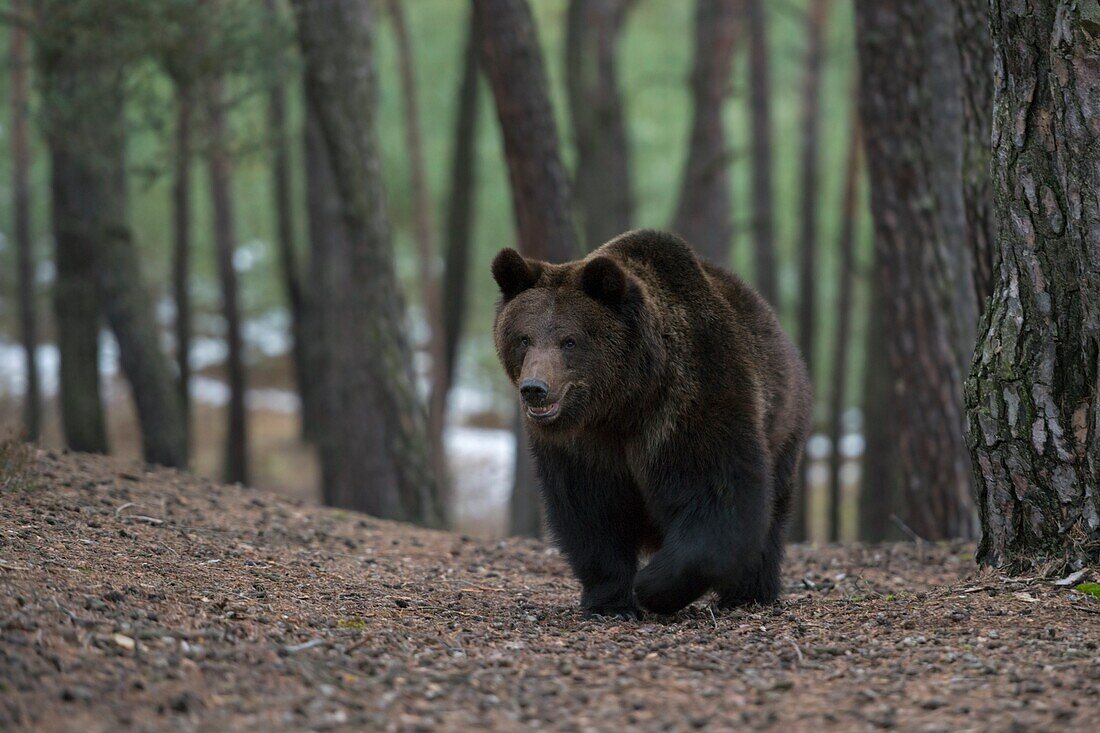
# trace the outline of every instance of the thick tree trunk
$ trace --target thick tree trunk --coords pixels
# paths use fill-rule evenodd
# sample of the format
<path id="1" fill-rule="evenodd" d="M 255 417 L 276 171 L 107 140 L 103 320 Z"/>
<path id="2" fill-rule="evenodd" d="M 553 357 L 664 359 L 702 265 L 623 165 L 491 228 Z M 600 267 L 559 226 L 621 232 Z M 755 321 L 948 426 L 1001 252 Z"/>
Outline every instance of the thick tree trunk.
<path id="1" fill-rule="evenodd" d="M 305 302 L 295 241 L 294 202 L 291 174 L 291 160 L 290 139 L 287 128 L 286 95 L 284 89 L 286 64 L 279 58 L 268 93 L 268 131 L 272 148 L 273 205 L 275 209 L 276 229 L 280 268 L 290 319 L 292 343 L 291 352 L 295 383 L 302 407 L 300 413 L 302 437 L 308 439 L 312 434 L 309 418 L 313 411 L 309 405 L 312 386 L 307 366 L 308 337 L 305 330 Z M 265 0 L 265 11 L 274 24 L 279 21 L 276 0 Z"/>
<path id="2" fill-rule="evenodd" d="M 37 358 L 37 325 L 35 293 L 35 270 L 31 232 L 30 155 L 28 120 L 29 95 L 28 88 L 29 58 L 26 29 L 13 22 L 11 29 L 9 53 L 11 73 L 10 89 L 11 125 L 11 140 L 13 231 L 17 256 L 17 275 L 19 292 L 20 334 L 23 347 L 26 378 L 24 397 L 24 437 L 30 441 L 37 441 L 41 432 L 41 399 Z M 26 13 L 25 0 L 12 0 L 12 12 L 23 17 Z"/>
<path id="3" fill-rule="evenodd" d="M 623 100 L 619 87 L 616 57 L 619 35 L 628 10 L 635 0 L 571 0 L 568 8 L 565 49 L 565 65 L 569 103 L 577 161 L 574 177 L 574 192 L 586 249 L 591 249 L 629 229 L 633 214 L 629 149 Z"/>
<path id="4" fill-rule="evenodd" d="M 764 0 L 745 0 L 747 28 L 750 43 L 749 56 L 750 117 L 752 145 L 752 182 L 753 188 L 752 227 L 756 257 L 756 287 L 771 305 L 778 305 L 778 275 L 774 241 L 772 170 L 770 62 L 767 35 L 768 26 Z"/>
<path id="5" fill-rule="evenodd" d="M 533 17 L 525 0 L 474 0 L 474 10 L 481 47 L 481 61 L 495 98 L 509 174 L 520 249 L 525 256 L 556 262 L 568 261 L 579 255 L 577 239 L 569 214 L 569 186 L 558 148 L 558 135 L 549 97 L 547 81 Z M 511 502 L 523 506 L 538 507 L 537 486 L 526 439 L 517 431 L 516 479 Z M 529 511 L 510 527 L 514 534 L 537 535 L 541 526 L 536 513 Z"/>
<path id="6" fill-rule="evenodd" d="M 220 282 L 227 354 L 225 369 L 229 388 L 229 401 L 227 405 L 224 468 L 224 481 L 247 484 L 249 480 L 246 399 L 246 379 L 238 282 L 234 259 L 236 239 L 232 192 L 232 165 L 224 95 L 221 83 L 215 83 L 210 86 L 208 106 L 208 165 L 213 223 L 213 237 Z"/>
<path id="7" fill-rule="evenodd" d="M 328 366 L 322 380 L 332 380 L 330 388 L 341 389 L 341 399 L 326 411 L 322 455 L 326 495 L 342 504 L 381 516 L 437 525 L 442 519 L 437 480 L 433 470 L 426 411 L 417 394 L 409 345 L 404 336 L 404 311 L 395 271 L 389 223 L 384 203 L 375 125 L 377 86 L 373 56 L 374 20 L 370 0 L 295 0 L 299 39 L 305 62 L 307 106 L 316 117 L 348 246 L 340 264 L 341 283 L 315 294 L 321 317 L 336 317 L 324 361 Z"/>
<path id="8" fill-rule="evenodd" d="M 953 95 L 942 36 L 944 6 L 933 0 L 897 4 L 858 0 L 856 6 L 861 75 L 861 114 L 870 177 L 876 237 L 876 275 L 886 303 L 883 326 L 888 342 L 897 397 L 895 421 L 898 441 L 897 453 L 907 504 L 906 523 L 925 539 L 974 536 L 976 528 L 970 489 L 969 462 L 962 435 L 962 381 L 959 329 L 971 319 L 963 294 L 974 292 L 957 287 L 969 254 L 968 243 L 956 233 L 966 227 L 952 217 L 962 214 L 959 163 L 951 144 L 962 133 L 949 130 L 947 102 Z M 881 426 L 868 424 L 868 432 Z"/>
<path id="9" fill-rule="evenodd" d="M 811 0 L 807 22 L 808 38 L 803 95 L 802 168 L 802 191 L 799 269 L 798 342 L 812 382 L 815 374 L 815 335 L 817 308 L 817 270 L 819 151 L 820 94 L 824 37 L 830 4 L 829 0 Z M 800 470 L 799 481 L 789 535 L 795 541 L 806 539 L 808 473 L 810 461 L 803 461 Z M 829 532 L 835 531 L 833 524 Z"/>
<path id="10" fill-rule="evenodd" d="M 468 290 L 467 286 L 473 231 L 477 182 L 477 162 L 476 147 L 478 122 L 478 87 L 480 82 L 476 28 L 471 15 L 468 37 L 463 57 L 463 71 L 457 97 L 450 191 L 444 236 L 446 247 L 442 286 L 442 301 L 447 306 L 442 314 L 443 342 L 443 360 L 442 381 L 432 385 L 430 412 L 444 414 L 450 389 L 453 383 L 458 353 L 458 347 L 465 317 Z"/>
<path id="11" fill-rule="evenodd" d="M 411 38 L 402 0 L 389 0 L 389 8 L 397 42 L 402 94 L 404 104 L 406 141 L 410 170 L 414 232 L 418 255 L 422 298 L 429 334 L 427 348 L 431 361 L 431 391 L 445 382 L 447 366 L 444 352 L 443 315 L 440 278 L 438 272 L 431 196 L 428 185 L 415 73 L 415 64 Z M 449 504 L 449 478 L 443 435 L 445 417 L 443 404 L 429 399 L 428 428 L 435 474 L 438 483 L 439 507 L 445 518 Z"/>
<path id="12" fill-rule="evenodd" d="M 954 39 L 961 67 L 960 83 L 963 120 L 962 180 L 967 223 L 966 235 L 973 253 L 973 282 L 978 313 L 982 314 L 993 291 L 996 229 L 990 172 L 990 144 L 992 117 L 994 72 L 988 0 L 953 0 L 955 12 Z"/>
<path id="13" fill-rule="evenodd" d="M 730 93 L 734 46 L 738 33 L 738 17 L 742 0 L 697 0 L 695 15 L 695 54 L 691 79 L 693 115 L 687 155 L 682 178 L 679 202 L 672 227 L 704 257 L 723 266 L 728 264 L 733 233 L 729 171 L 730 156 L 722 113 L 724 102 Z"/>
<path id="14" fill-rule="evenodd" d="M 191 180 L 193 105 L 192 92 L 188 84 L 176 84 L 176 120 L 172 202 L 173 212 L 173 287 L 175 303 L 175 330 L 178 391 L 187 446 L 191 445 L 190 355 L 192 334 L 190 282 L 192 241 L 191 232 Z"/>
<path id="15" fill-rule="evenodd" d="M 829 415 L 829 435 L 832 448 L 830 463 L 829 500 L 829 541 L 836 542 L 841 539 L 842 476 L 843 458 L 841 447 L 843 437 L 843 418 L 847 397 L 845 388 L 847 383 L 850 345 L 852 292 L 853 284 L 856 230 L 859 212 L 858 185 L 860 170 L 860 135 L 858 114 L 852 114 L 848 155 L 846 161 L 840 232 L 838 237 L 839 271 L 837 288 L 838 298 L 835 318 L 837 327 L 834 343 Z"/>
<path id="16" fill-rule="evenodd" d="M 1006 2 L 991 0 L 995 68 L 993 122 L 993 184 L 999 233 L 995 292 L 985 316 L 967 390 L 969 434 L 983 532 L 977 558 L 984 563 L 1019 570 L 1080 559 L 1100 561 L 1100 257 L 1100 207 L 1094 193 L 1100 186 L 1100 134 L 1095 123 L 1095 101 L 1100 98 L 1100 64 L 1096 52 L 1096 6 L 1066 0 Z"/>

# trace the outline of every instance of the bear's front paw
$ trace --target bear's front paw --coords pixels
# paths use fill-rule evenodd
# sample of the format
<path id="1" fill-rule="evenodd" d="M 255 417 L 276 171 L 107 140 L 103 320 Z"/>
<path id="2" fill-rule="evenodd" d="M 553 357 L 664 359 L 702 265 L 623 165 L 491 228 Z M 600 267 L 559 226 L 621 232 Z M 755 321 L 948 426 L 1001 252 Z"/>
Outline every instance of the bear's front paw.
<path id="1" fill-rule="evenodd" d="M 610 604 L 587 605 L 583 607 L 583 614 L 585 619 L 597 619 L 602 618 L 609 619 L 638 620 L 640 617 L 640 610 L 633 604 L 615 603 L 617 604 Z"/>

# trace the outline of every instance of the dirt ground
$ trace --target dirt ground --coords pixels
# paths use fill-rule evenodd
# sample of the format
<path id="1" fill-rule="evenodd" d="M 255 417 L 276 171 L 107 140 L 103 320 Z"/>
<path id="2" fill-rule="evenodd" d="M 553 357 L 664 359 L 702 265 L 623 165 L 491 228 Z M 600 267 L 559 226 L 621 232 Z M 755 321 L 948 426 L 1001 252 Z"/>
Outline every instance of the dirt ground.
<path id="1" fill-rule="evenodd" d="M 278 499 L 260 491 L 225 486 L 110 459 L 40 452 L 27 458 L 25 470 L 0 482 L 0 730 L 86 731 L 387 730 L 721 730 L 750 727 L 777 730 L 1095 730 L 1100 713 L 1100 601 L 1040 579 L 1011 580 L 975 570 L 969 546 L 793 547 L 786 569 L 787 594 L 775 608 L 715 612 L 703 601 L 672 619 L 647 618 L 639 622 L 583 620 L 576 609 L 577 588 L 559 555 L 540 542 L 516 540 L 488 543 Z"/>

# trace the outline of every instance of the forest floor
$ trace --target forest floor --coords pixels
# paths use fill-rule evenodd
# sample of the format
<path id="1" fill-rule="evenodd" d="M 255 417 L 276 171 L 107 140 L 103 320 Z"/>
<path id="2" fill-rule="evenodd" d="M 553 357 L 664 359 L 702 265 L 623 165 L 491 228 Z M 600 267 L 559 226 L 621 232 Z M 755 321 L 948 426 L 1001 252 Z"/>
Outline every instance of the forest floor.
<path id="1" fill-rule="evenodd" d="M 537 541 L 484 542 L 284 500 L 260 491 L 221 485 L 106 458 L 7 449 L 0 475 L 0 730 L 87 731 L 147 730 L 200 731 L 346 729 L 410 730 L 719 730 L 752 726 L 777 730 L 1095 730 L 1100 706 L 1100 601 L 1042 579 L 1007 579 L 974 566 L 969 545 L 794 546 L 785 570 L 787 593 L 778 607 L 715 612 L 703 601 L 674 617 L 635 621 L 583 620 L 577 610 L 577 588 L 559 554 Z"/>

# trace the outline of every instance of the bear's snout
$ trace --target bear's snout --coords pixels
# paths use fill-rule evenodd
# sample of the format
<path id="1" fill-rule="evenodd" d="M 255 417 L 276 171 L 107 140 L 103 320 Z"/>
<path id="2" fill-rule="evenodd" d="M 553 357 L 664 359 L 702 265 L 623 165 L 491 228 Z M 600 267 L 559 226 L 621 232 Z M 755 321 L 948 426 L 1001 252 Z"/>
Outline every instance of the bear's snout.
<path id="1" fill-rule="evenodd" d="M 547 397 L 549 393 L 549 385 L 541 379 L 528 378 L 523 380 L 519 388 L 521 396 L 525 403 L 532 405 L 541 405 Z"/>

